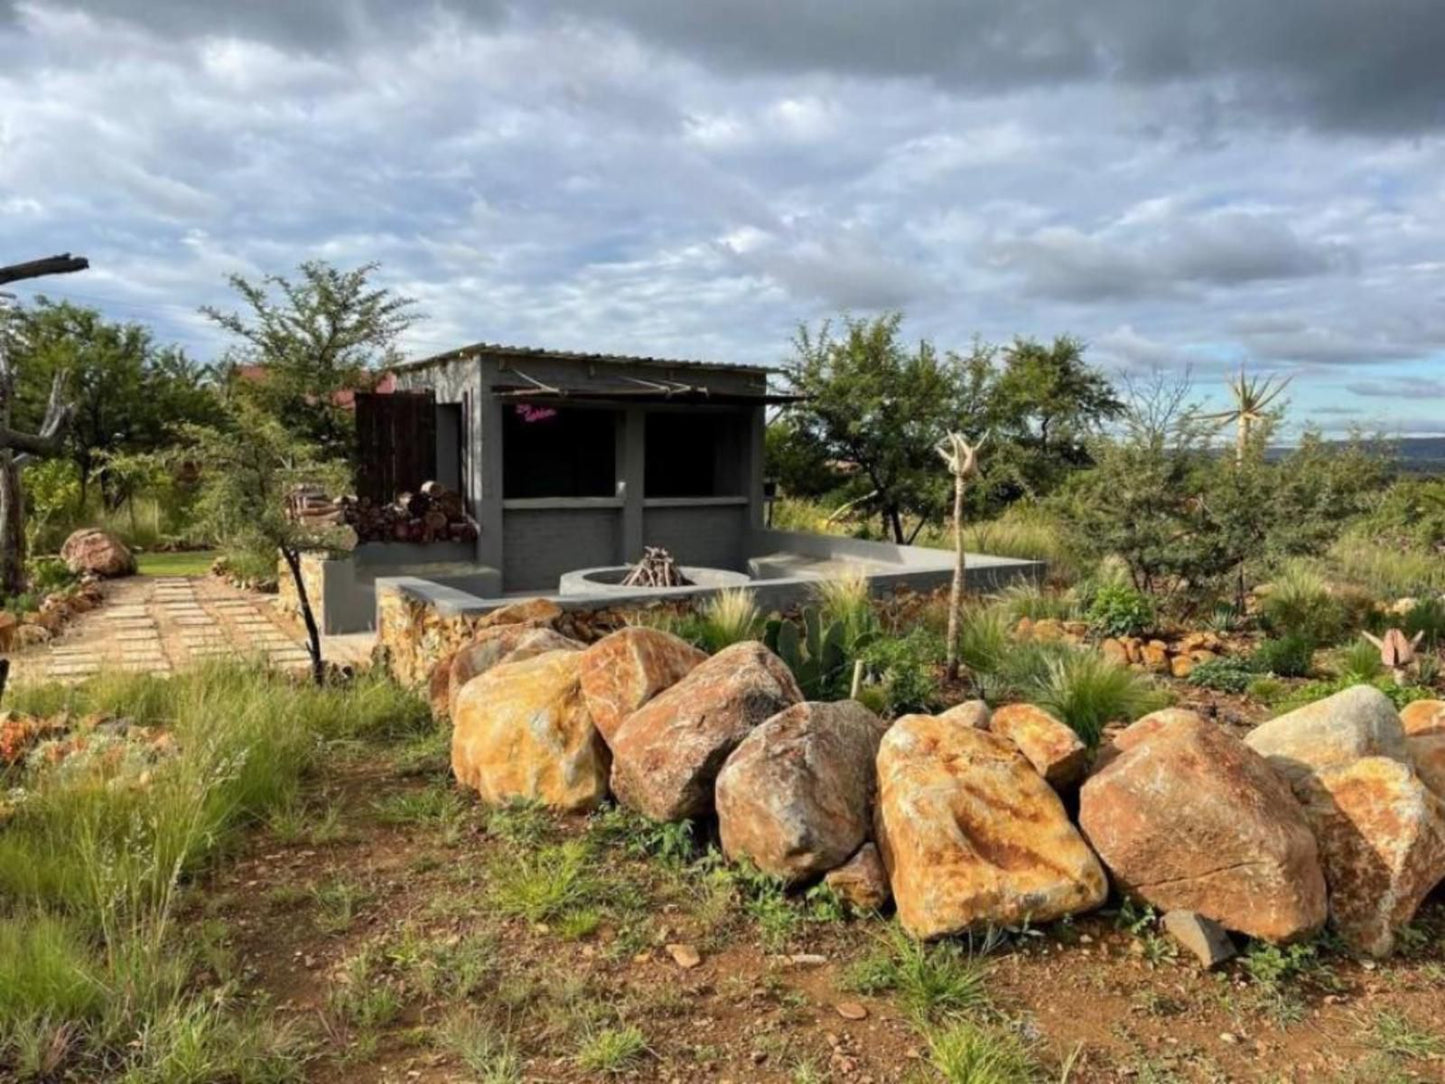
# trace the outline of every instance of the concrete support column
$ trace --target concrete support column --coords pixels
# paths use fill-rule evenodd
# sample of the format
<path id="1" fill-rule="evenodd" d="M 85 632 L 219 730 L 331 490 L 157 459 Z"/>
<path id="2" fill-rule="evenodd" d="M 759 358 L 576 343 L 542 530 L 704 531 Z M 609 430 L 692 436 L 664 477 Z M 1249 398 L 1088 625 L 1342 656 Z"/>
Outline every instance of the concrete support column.
<path id="1" fill-rule="evenodd" d="M 477 562 L 502 572 L 504 552 L 503 531 L 503 411 L 507 405 L 492 396 L 490 374 L 480 365 L 481 370 L 476 403 L 473 413 L 476 422 L 470 441 L 473 456 L 471 478 L 473 504 L 480 528 L 477 549 Z"/>
<path id="2" fill-rule="evenodd" d="M 751 409 L 744 466 L 745 492 L 748 499 L 748 525 L 754 531 L 762 529 L 764 525 L 765 435 L 766 431 L 765 408 L 761 405 Z"/>
<path id="3" fill-rule="evenodd" d="M 618 556 L 618 563 L 633 563 L 641 558 L 644 543 L 645 451 L 645 412 L 641 406 L 628 406 L 624 413 L 618 461 L 619 473 L 618 485 L 619 493 L 623 498 L 621 541 L 622 552 Z"/>

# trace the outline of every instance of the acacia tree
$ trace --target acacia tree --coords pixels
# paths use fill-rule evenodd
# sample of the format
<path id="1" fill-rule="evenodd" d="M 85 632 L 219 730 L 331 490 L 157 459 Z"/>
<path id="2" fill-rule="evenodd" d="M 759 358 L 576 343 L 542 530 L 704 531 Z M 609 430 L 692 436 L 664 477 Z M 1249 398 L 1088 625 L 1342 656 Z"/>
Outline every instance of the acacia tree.
<path id="1" fill-rule="evenodd" d="M 251 401 L 262 411 L 280 420 L 291 435 L 318 447 L 328 458 L 352 457 L 352 416 L 336 393 L 369 386 L 378 368 L 401 360 L 396 340 L 414 322 L 413 301 L 371 284 L 378 265 L 373 262 L 351 270 L 340 270 L 323 261 L 302 262 L 296 276 L 269 275 L 256 282 L 235 274 L 227 280 L 240 296 L 242 308 L 233 312 L 207 306 L 201 311 L 235 338 L 228 354 L 226 372 L 229 394 Z"/>
<path id="2" fill-rule="evenodd" d="M 345 272 L 320 261 L 303 262 L 295 279 L 273 274 L 256 283 L 237 275 L 229 279 L 245 306 L 241 311 L 201 310 L 236 339 L 228 358 L 229 376 L 222 398 L 229 420 L 224 427 L 192 428 L 192 444 L 202 470 L 200 511 L 207 526 L 230 548 L 270 557 L 279 552 L 293 580 L 307 630 L 313 673 L 318 684 L 324 676 L 319 633 L 301 572 L 300 555 L 305 548 L 326 548 L 329 541 L 287 515 L 287 498 L 296 485 L 313 484 L 331 492 L 352 487 L 346 464 L 354 455 L 352 416 L 336 393 L 367 386 L 379 366 L 400 360 L 397 339 L 413 321 L 412 301 L 370 284 L 376 263 Z"/>
<path id="3" fill-rule="evenodd" d="M 313 680 L 321 685 L 325 675 L 319 631 L 301 570 L 301 553 L 308 549 L 336 547 L 341 540 L 290 515 L 286 498 L 296 485 L 317 485 L 333 491 L 349 477 L 345 463 L 327 458 L 316 446 L 291 436 L 281 421 L 242 397 L 230 401 L 227 422 L 220 426 L 187 426 L 188 441 L 181 454 L 200 466 L 201 481 L 197 509 L 200 524 L 227 549 L 260 554 L 272 559 L 279 552 L 292 578 L 306 627 Z"/>
<path id="4" fill-rule="evenodd" d="M 794 339 L 794 357 L 785 375 L 793 390 L 805 398 L 795 412 L 796 424 L 834 461 L 850 465 L 861 475 L 855 506 L 880 517 L 886 533 L 899 545 L 911 541 L 923 524 L 940 513 L 945 495 L 935 469 L 935 447 L 957 423 L 960 383 L 956 358 L 940 355 L 926 339 L 911 351 L 900 342 L 901 313 L 890 313 L 871 320 L 844 318 L 842 334 L 835 338 L 831 323 L 825 321 L 815 334 L 803 325 Z M 904 517 L 916 514 L 918 522 L 911 532 L 904 532 Z"/>

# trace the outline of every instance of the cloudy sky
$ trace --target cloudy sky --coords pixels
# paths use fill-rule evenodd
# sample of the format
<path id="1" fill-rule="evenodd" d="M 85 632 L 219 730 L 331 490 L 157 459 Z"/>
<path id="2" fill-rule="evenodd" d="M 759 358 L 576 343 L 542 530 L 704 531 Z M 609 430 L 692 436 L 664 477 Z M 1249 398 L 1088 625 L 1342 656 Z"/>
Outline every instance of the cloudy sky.
<path id="1" fill-rule="evenodd" d="M 1405 433 L 1445 433 L 1445 6 L 1440 0 L 996 0 L 437 0 L 0 0 L 0 263 L 71 249 L 93 260 L 90 273 L 47 282 L 42 289 L 145 322 L 207 360 L 220 346 L 194 309 L 226 299 L 225 274 L 282 271 L 311 256 L 349 265 L 378 259 L 385 282 L 416 298 L 426 317 L 406 345 L 418 355 L 477 340 L 778 364 L 797 321 L 900 307 L 913 334 L 965 349 L 972 340 L 1069 332 L 1087 339 L 1093 361 L 1110 368 L 1190 367 L 1206 392 L 1233 366 L 1292 373 L 1294 414 L 1336 430 L 1357 424 Z"/>

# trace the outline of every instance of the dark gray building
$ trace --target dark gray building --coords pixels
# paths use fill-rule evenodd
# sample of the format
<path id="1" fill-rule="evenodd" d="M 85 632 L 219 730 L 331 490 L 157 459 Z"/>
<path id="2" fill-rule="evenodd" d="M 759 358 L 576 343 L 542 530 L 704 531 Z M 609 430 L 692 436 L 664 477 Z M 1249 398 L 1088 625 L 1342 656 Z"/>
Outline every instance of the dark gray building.
<path id="1" fill-rule="evenodd" d="M 530 349 L 477 344 L 401 365 L 394 370 L 397 391 L 429 391 L 436 397 L 437 478 L 464 493 L 479 527 L 474 563 L 497 574 L 496 584 L 478 584 L 487 595 L 555 590 L 564 572 L 636 562 L 644 545 L 665 547 L 684 565 L 740 570 L 749 556 L 749 534 L 763 526 L 764 407 L 771 401 L 766 368 Z"/>

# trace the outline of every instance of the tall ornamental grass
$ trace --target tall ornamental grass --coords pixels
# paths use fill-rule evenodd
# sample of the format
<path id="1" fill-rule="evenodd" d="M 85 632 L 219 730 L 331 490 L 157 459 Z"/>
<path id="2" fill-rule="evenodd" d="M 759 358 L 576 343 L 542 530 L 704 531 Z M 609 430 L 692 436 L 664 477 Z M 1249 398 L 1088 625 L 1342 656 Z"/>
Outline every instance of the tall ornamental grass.
<path id="1" fill-rule="evenodd" d="M 425 706 L 383 678 L 366 676 L 347 686 L 316 688 L 258 668 L 216 663 L 169 679 L 106 673 L 72 689 L 51 685 L 16 688 L 10 709 L 41 714 L 102 715 L 157 729 L 165 748 L 157 756 L 142 743 L 91 733 L 85 748 L 52 765 L 42 755 L 0 778 L 14 806 L 0 831 L 0 1077 L 68 1073 L 87 1080 L 114 1073 L 136 1079 L 167 1079 L 178 1059 L 219 1081 L 248 1077 L 273 1053 L 287 1065 L 286 1037 L 267 1026 L 243 1027 L 243 1017 L 217 1013 L 212 998 L 191 988 L 192 958 L 176 934 L 175 916 L 189 879 L 226 850 L 243 830 L 296 799 L 305 776 L 332 743 L 401 734 L 427 725 Z"/>

